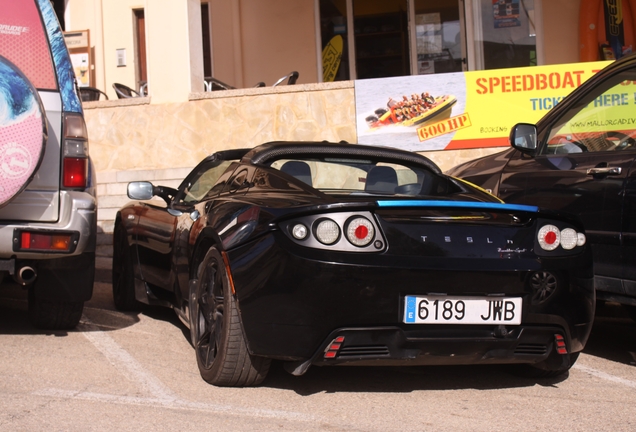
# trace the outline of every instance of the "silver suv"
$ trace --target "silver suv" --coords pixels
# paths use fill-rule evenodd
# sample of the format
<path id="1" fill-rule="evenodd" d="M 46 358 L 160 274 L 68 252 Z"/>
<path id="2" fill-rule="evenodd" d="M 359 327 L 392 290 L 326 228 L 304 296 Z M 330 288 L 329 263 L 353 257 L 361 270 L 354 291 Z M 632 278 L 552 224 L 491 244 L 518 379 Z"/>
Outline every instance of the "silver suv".
<path id="1" fill-rule="evenodd" d="M 94 172 L 88 152 L 87 133 L 70 58 L 56 17 L 49 0 L 0 0 L 0 276 L 12 276 L 15 281 L 28 288 L 29 316 L 32 323 L 39 328 L 59 329 L 76 327 L 81 316 L 84 302 L 91 299 L 95 267 L 96 222 L 97 218 Z"/>

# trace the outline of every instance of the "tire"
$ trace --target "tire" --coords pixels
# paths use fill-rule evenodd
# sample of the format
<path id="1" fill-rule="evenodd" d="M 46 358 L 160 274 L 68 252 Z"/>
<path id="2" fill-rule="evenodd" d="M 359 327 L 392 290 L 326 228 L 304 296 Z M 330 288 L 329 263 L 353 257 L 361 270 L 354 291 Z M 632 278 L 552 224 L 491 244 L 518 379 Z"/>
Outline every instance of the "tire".
<path id="1" fill-rule="evenodd" d="M 199 269 L 198 278 L 191 297 L 190 328 L 200 374 L 205 381 L 216 386 L 227 386 L 236 387 L 255 386 L 261 383 L 266 377 L 271 361 L 270 359 L 250 355 L 242 329 L 236 301 L 230 290 L 229 280 L 220 251 L 213 247 L 207 253 Z"/>
<path id="2" fill-rule="evenodd" d="M 28 313 L 31 324 L 37 328 L 52 330 L 66 330 L 75 328 L 79 322 L 83 311 L 84 302 L 57 301 L 41 299 L 37 296 L 33 285 L 29 287 L 28 298 Z"/>
<path id="3" fill-rule="evenodd" d="M 515 365 L 514 373 L 515 375 L 529 378 L 552 378 L 557 377 L 568 372 L 571 367 L 575 364 L 580 354 L 579 352 L 565 355 L 560 355 L 553 351 L 547 359 L 541 362 L 533 364 Z"/>
<path id="4" fill-rule="evenodd" d="M 135 288 L 132 257 L 125 229 L 119 224 L 117 224 L 113 236 L 113 247 L 112 280 L 113 299 L 116 308 L 121 311 L 139 311 L 143 305 L 135 299 Z"/>

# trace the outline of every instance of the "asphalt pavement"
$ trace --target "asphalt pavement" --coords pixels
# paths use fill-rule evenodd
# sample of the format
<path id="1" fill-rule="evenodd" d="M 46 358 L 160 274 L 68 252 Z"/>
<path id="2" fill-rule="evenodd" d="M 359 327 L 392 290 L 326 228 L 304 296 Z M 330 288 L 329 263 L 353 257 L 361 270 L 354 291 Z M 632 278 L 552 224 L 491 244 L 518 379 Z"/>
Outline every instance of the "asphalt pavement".
<path id="1" fill-rule="evenodd" d="M 313 431 L 375 431 L 398 430 L 427 431 L 636 431 L 636 324 L 625 315 L 619 305 L 609 304 L 599 308 L 592 336 L 585 351 L 569 374 L 558 379 L 537 380 L 517 377 L 501 366 L 401 367 L 312 367 L 305 376 L 293 377 L 284 371 L 281 364 L 275 362 L 268 377 L 260 387 L 239 389 L 211 387 L 200 378 L 188 332 L 170 309 L 149 308 L 140 313 L 122 313 L 114 310 L 109 283 L 97 282 L 92 300 L 87 303 L 81 323 L 75 331 L 39 331 L 29 325 L 26 312 L 26 293 L 15 285 L 0 290 L 0 430 L 67 430 L 71 431 L 112 430 Z"/>

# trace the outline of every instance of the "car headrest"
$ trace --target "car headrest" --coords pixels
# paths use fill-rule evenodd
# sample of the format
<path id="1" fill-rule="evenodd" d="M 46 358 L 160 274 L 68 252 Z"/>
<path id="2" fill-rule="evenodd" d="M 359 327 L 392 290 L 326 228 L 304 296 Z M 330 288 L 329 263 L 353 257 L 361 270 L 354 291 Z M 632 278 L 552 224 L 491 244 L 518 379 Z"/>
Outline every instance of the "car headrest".
<path id="1" fill-rule="evenodd" d="M 306 162 L 300 161 L 288 161 L 283 164 L 280 170 L 281 171 L 292 176 L 301 181 L 312 187 L 312 179 L 310 166 Z"/>
<path id="2" fill-rule="evenodd" d="M 397 173 L 393 168 L 386 166 L 375 166 L 367 174 L 365 186 L 365 191 L 377 193 L 394 193 L 397 186 L 398 186 Z"/>

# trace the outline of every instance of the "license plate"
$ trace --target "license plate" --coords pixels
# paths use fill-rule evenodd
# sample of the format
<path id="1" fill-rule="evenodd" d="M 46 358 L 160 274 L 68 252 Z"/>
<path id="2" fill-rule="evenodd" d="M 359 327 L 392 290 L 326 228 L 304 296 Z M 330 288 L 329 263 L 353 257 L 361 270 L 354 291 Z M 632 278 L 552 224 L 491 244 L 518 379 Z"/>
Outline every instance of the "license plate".
<path id="1" fill-rule="evenodd" d="M 522 302 L 521 297 L 460 297 L 438 296 L 405 296 L 405 305 L 404 323 L 425 324 L 499 324 L 516 325 L 521 324 Z"/>

